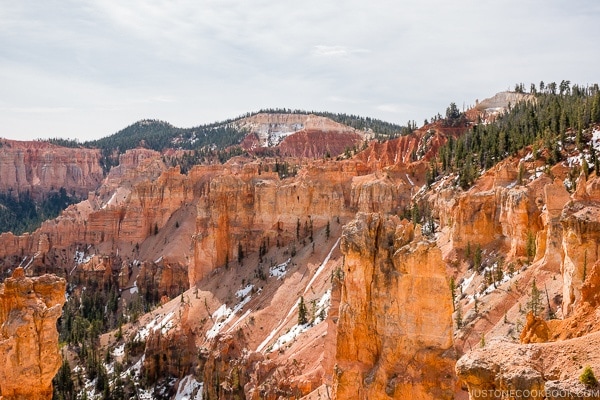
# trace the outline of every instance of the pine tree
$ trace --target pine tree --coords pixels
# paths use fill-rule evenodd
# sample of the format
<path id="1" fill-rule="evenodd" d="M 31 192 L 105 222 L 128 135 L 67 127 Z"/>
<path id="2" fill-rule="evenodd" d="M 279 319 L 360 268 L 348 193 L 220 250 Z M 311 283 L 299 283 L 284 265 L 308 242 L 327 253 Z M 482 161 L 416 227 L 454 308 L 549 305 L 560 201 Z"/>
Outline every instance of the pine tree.
<path id="1" fill-rule="evenodd" d="M 479 244 L 478 244 L 475 250 L 474 256 L 473 259 L 473 263 L 475 270 L 479 272 L 481 271 L 482 263 L 482 250 Z"/>
<path id="2" fill-rule="evenodd" d="M 326 235 L 326 239 L 329 239 L 330 237 L 330 223 L 328 220 L 326 227 L 326 232 L 325 230 Z"/>
<path id="3" fill-rule="evenodd" d="M 456 308 L 456 312 L 455 321 L 457 329 L 461 329 L 463 325 L 463 317 L 462 306 L 459 302 Z"/>
<path id="4" fill-rule="evenodd" d="M 298 309 L 298 325 L 304 325 L 308 323 L 308 319 L 307 310 L 304 300 L 303 296 L 301 296 L 299 300 Z"/>
<path id="5" fill-rule="evenodd" d="M 543 308 L 542 301 L 542 294 L 538 288 L 534 279 L 532 283 L 530 299 L 528 303 L 528 311 L 532 312 L 534 316 L 539 316 Z"/>
<path id="6" fill-rule="evenodd" d="M 528 231 L 527 236 L 526 247 L 526 251 L 528 259 L 529 263 L 530 262 L 534 259 L 536 252 L 536 239 L 534 234 L 530 231 Z"/>
<path id="7" fill-rule="evenodd" d="M 452 300 L 453 308 L 454 311 L 456 311 L 456 287 L 455 278 L 452 276 L 450 279 L 450 288 Z"/>
<path id="8" fill-rule="evenodd" d="M 243 249 L 241 242 L 238 242 L 238 263 L 240 263 L 241 264 L 244 258 L 244 254 Z"/>

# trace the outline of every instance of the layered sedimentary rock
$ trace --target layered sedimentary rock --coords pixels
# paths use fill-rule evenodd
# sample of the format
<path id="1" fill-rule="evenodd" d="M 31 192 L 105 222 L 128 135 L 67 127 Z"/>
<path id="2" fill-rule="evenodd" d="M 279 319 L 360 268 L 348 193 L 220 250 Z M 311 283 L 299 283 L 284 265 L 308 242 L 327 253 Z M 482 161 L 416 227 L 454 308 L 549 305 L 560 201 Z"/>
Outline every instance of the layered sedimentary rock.
<path id="1" fill-rule="evenodd" d="M 104 174 L 100 163 L 101 155 L 100 150 L 94 149 L 72 148 L 61 147 L 40 141 L 24 142 L 2 139 L 0 147 L 0 193 L 11 193 L 16 196 L 21 193 L 29 192 L 35 200 L 39 200 L 48 192 L 65 188 L 68 194 L 74 194 L 78 197 L 86 197 L 89 191 L 93 191 L 101 184 Z"/>
<path id="2" fill-rule="evenodd" d="M 600 241 L 600 203 L 591 201 L 570 203 L 563 211 L 561 219 L 563 230 L 563 237 L 562 244 L 564 255 L 562 270 L 564 283 L 563 300 L 563 313 L 567 315 L 572 312 L 574 304 L 581 298 L 581 287 L 593 264 L 599 259 Z"/>
<path id="3" fill-rule="evenodd" d="M 359 213 L 356 218 L 344 228 L 341 245 L 344 257 L 342 296 L 340 301 L 335 370 L 335 391 L 338 399 L 452 399 L 454 390 L 454 381 L 452 370 L 454 363 L 452 333 L 452 304 L 445 267 L 438 247 L 415 232 L 411 223 L 379 214 Z"/>
<path id="4" fill-rule="evenodd" d="M 61 357 L 58 346 L 58 333 L 56 327 L 56 322 L 60 316 L 65 299 L 66 281 L 50 274 L 35 278 L 26 278 L 22 268 L 17 268 L 11 277 L 6 279 L 0 287 L 0 388 L 2 399 L 52 399 L 52 380 L 61 365 Z"/>
<path id="5" fill-rule="evenodd" d="M 268 247 L 275 245 L 286 246 L 293 240 L 305 238 L 313 231 L 322 228 L 330 221 L 340 219 L 347 220 L 351 214 L 351 180 L 358 172 L 356 163 L 316 164 L 306 167 L 296 178 L 281 180 L 274 172 L 258 171 L 258 165 L 253 164 L 222 170 L 218 174 L 204 175 L 200 181 L 202 194 L 197 207 L 196 234 L 194 238 L 194 265 L 190 272 L 190 284 L 198 282 L 216 267 L 224 265 L 228 261 L 237 260 L 240 249 L 245 253 L 257 251 L 263 242 Z M 201 174 L 203 169 L 193 170 L 192 174 Z"/>

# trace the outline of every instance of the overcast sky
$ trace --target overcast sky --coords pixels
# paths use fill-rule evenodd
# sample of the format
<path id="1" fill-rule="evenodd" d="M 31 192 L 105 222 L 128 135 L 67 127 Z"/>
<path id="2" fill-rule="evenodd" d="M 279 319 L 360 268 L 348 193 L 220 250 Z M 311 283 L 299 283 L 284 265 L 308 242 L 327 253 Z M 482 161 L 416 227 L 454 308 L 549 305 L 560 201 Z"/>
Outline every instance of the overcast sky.
<path id="1" fill-rule="evenodd" d="M 419 125 L 454 102 L 462 107 L 523 82 L 528 89 L 531 82 L 569 80 L 583 85 L 600 81 L 600 2 L 596 0 L 531 0 L 459 0 L 399 1 L 261 0 L 161 1 L 139 0 L 0 0 L 0 136 L 22 140 L 46 137 L 89 139 L 109 135 L 142 118 L 162 119 L 183 128 L 233 117 L 258 109 L 272 107 L 353 113 L 403 124 L 414 119 Z"/>

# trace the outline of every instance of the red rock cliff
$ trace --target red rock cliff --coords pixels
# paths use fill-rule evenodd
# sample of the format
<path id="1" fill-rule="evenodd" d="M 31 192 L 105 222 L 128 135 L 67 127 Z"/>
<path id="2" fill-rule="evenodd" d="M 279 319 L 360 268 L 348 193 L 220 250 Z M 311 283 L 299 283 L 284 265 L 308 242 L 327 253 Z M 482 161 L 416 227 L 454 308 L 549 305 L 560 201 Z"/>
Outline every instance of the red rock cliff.
<path id="1" fill-rule="evenodd" d="M 57 146 L 44 142 L 25 142 L 9 140 L 2 140 L 0 148 L 0 192 L 11 192 L 15 194 L 29 191 L 33 197 L 39 199 L 47 192 L 64 187 L 69 194 L 73 193 L 80 197 L 86 197 L 88 192 L 97 189 L 103 180 L 103 172 L 100 162 L 101 155 L 100 150 L 79 148 L 66 148 Z"/>

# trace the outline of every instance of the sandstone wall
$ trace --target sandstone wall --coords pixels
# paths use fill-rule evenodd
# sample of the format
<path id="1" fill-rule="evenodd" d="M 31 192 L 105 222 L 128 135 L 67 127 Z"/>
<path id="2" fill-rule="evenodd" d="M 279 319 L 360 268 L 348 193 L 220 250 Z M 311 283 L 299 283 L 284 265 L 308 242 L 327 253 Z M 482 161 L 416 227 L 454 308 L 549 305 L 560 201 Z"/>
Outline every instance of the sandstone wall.
<path id="1" fill-rule="evenodd" d="M 411 223 L 379 214 L 359 213 L 356 218 L 344 228 L 341 246 L 344 257 L 342 296 L 339 311 L 335 374 L 335 390 L 337 399 L 452 399 L 454 384 L 453 374 L 452 303 L 445 267 L 438 247 L 415 232 Z"/>
<path id="2" fill-rule="evenodd" d="M 83 197 L 100 186 L 104 176 L 100 161 L 101 155 L 99 150 L 78 148 L 65 148 L 42 142 L 24 142 L 9 140 L 2 140 L 0 148 L 0 192 L 5 193 L 11 192 L 15 195 L 29 191 L 34 199 L 41 199 L 47 193 L 53 190 L 57 191 L 63 186 L 69 195 L 73 193 L 79 197 Z"/>
<path id="3" fill-rule="evenodd" d="M 17 268 L 11 277 L 6 279 L 0 287 L 0 392 L 3 399 L 52 399 L 52 379 L 60 367 L 62 361 L 58 346 L 58 334 L 55 321 L 60 317 L 65 298 L 66 283 L 64 279 L 49 275 L 28 279 L 21 268 Z"/>

